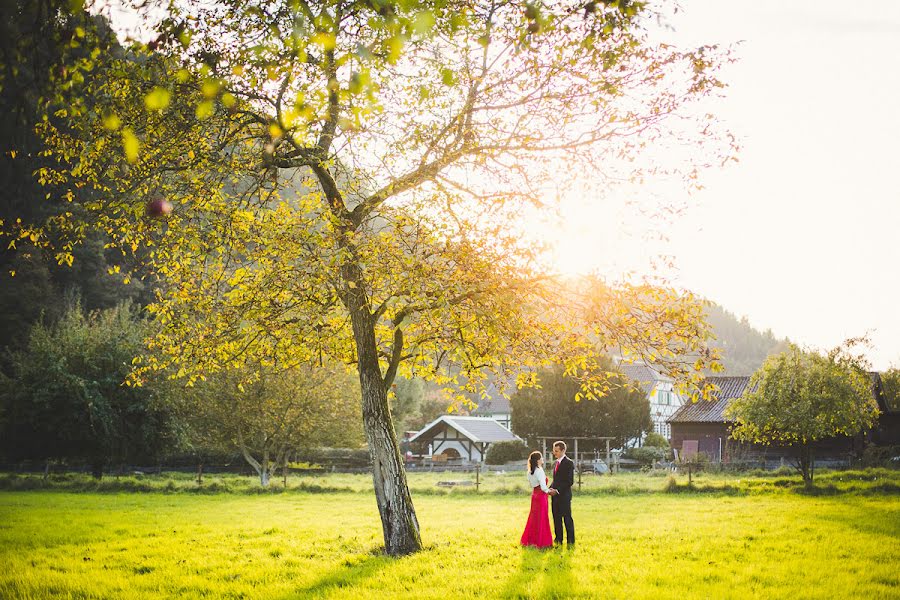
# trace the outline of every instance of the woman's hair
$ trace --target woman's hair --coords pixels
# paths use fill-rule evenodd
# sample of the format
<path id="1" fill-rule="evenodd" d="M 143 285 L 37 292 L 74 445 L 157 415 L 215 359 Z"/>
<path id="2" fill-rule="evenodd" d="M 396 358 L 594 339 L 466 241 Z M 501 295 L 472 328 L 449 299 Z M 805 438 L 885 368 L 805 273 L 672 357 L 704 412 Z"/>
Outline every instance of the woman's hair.
<path id="1" fill-rule="evenodd" d="M 533 451 L 530 455 L 528 459 L 528 471 L 532 475 L 537 467 L 538 460 L 542 457 L 542 453 L 539 451 Z"/>

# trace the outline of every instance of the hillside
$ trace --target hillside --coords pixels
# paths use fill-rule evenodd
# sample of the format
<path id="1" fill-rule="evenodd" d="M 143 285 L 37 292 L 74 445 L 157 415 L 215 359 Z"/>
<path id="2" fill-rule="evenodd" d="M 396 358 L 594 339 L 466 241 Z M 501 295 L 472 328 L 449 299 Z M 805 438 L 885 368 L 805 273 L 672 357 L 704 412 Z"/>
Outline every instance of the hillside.
<path id="1" fill-rule="evenodd" d="M 726 375 L 750 375 L 760 367 L 769 354 L 780 352 L 788 343 L 788 339 L 777 339 L 769 329 L 763 332 L 751 326 L 746 317 L 738 317 L 720 306 L 713 304 L 707 310 L 707 317 L 715 332 L 717 339 L 711 344 L 721 350 Z"/>

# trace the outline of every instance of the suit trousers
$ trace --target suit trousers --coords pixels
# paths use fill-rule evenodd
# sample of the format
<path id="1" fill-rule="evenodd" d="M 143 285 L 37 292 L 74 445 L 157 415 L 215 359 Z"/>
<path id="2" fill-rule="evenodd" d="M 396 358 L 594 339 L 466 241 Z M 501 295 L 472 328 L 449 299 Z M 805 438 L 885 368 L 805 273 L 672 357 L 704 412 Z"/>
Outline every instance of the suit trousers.
<path id="1" fill-rule="evenodd" d="M 562 543 L 563 537 L 563 526 L 565 526 L 567 544 L 575 544 L 575 539 L 574 526 L 571 509 L 572 493 L 570 489 L 553 496 L 552 497 L 551 504 L 554 524 L 555 542 Z"/>

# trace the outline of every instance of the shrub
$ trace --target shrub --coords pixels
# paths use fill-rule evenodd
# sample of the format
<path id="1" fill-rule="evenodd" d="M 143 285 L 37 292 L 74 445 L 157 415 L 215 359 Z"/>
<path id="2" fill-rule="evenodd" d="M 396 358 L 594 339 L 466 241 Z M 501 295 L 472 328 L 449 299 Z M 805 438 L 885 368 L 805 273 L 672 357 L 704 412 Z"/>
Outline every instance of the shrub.
<path id="1" fill-rule="evenodd" d="M 658 433 L 654 432 L 649 432 L 646 436 L 643 445 L 645 447 L 656 447 L 660 448 L 669 449 L 670 446 L 668 441 L 665 437 Z"/>
<path id="2" fill-rule="evenodd" d="M 900 456 L 900 446 L 883 446 L 867 445 L 864 450 L 861 457 L 861 462 L 863 467 L 895 467 L 900 466 L 894 458 Z"/>
<path id="3" fill-rule="evenodd" d="M 643 447 L 628 449 L 623 455 L 624 458 L 636 460 L 643 466 L 650 466 L 655 462 L 666 459 L 667 449 L 653 446 L 645 446 Z"/>
<path id="4" fill-rule="evenodd" d="M 492 465 L 498 465 L 516 461 L 525 461 L 530 453 L 528 448 L 523 442 L 515 441 L 507 441 L 505 442 L 496 442 L 491 445 L 488 450 L 485 462 Z"/>

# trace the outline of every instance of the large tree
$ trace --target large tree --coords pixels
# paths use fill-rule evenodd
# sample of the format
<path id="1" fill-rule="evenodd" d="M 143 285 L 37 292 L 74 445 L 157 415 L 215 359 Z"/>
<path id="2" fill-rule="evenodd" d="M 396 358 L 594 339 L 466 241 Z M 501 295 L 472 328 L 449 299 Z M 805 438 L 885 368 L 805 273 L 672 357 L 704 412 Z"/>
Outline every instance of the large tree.
<path id="1" fill-rule="evenodd" d="M 793 446 L 796 450 L 796 468 L 806 484 L 811 484 L 814 473 L 814 443 L 835 436 L 852 436 L 871 427 L 877 419 L 878 408 L 873 389 L 873 383 L 862 357 L 851 354 L 852 344 L 846 344 L 826 354 L 804 351 L 793 344 L 787 351 L 769 358 L 753 376 L 745 394 L 731 403 L 725 414 L 736 421 L 731 434 L 735 439 L 755 443 Z"/>
<path id="2" fill-rule="evenodd" d="M 653 16 L 644 4 L 579 2 L 330 0 L 313 4 L 301 0 L 285 2 L 172 3 L 156 40 L 87 74 L 86 89 L 98 101 L 61 127 L 47 121 L 40 127 L 51 156 L 78 157 L 77 167 L 47 167 L 38 175 L 84 205 L 90 219 L 127 252 L 144 246 L 167 285 L 152 308 L 165 329 L 152 344 L 163 358 L 148 358 L 141 369 L 174 368 L 191 382 L 241 361 L 288 365 L 334 358 L 355 364 L 360 378 L 363 419 L 387 553 L 404 554 L 421 548 L 421 539 L 390 415 L 387 393 L 398 372 L 476 390 L 490 373 L 504 379 L 514 370 L 523 384 L 533 380 L 534 368 L 554 362 L 594 377 L 581 382 L 599 392 L 610 387 L 596 357 L 614 349 L 645 358 L 684 382 L 697 381 L 711 359 L 702 309 L 692 296 L 663 288 L 595 285 L 569 292 L 539 271 L 533 249 L 522 242 L 515 226 L 525 207 L 541 207 L 583 175 L 603 182 L 665 171 L 693 181 L 700 165 L 724 157 L 714 143 L 683 164 L 634 166 L 629 160 L 666 154 L 648 151 L 656 145 L 719 142 L 711 115 L 684 109 L 721 85 L 713 74 L 722 55 L 710 47 L 683 50 L 654 41 L 646 27 Z M 143 218 L 143 203 L 164 198 L 177 206 L 164 224 Z"/>
<path id="3" fill-rule="evenodd" d="M 603 395 L 580 398 L 581 384 L 575 377 L 566 376 L 561 366 L 539 372 L 540 388 L 527 388 L 519 390 L 512 395 L 511 400 L 513 432 L 535 443 L 540 436 L 577 437 L 615 437 L 614 446 L 622 446 L 629 439 L 638 438 L 652 426 L 649 403 L 646 394 L 629 386 L 627 379 L 622 375 L 615 375 L 608 378 L 613 387 Z M 594 449 L 595 445 L 585 443 L 582 448 Z M 612 365 L 606 365 L 609 370 L 613 370 Z"/>

